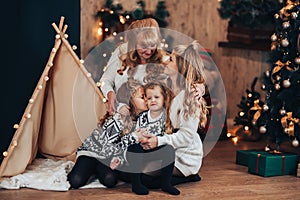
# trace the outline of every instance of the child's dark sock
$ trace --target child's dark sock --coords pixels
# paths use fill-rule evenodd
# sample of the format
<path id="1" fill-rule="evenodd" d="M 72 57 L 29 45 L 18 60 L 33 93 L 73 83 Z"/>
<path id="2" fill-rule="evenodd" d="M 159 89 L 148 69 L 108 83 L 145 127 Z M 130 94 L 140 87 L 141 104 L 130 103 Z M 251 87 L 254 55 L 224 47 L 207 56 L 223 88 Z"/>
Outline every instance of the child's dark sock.
<path id="1" fill-rule="evenodd" d="M 163 191 L 173 195 L 179 195 L 180 193 L 180 191 L 178 189 L 171 185 L 171 182 L 172 174 L 174 166 L 174 162 L 172 162 L 172 163 L 168 165 L 162 169 L 162 179 L 161 188 Z"/>
<path id="2" fill-rule="evenodd" d="M 132 173 L 132 178 L 131 176 L 132 184 L 132 192 L 133 192 L 139 195 L 145 195 L 149 194 L 149 192 L 148 188 L 141 183 L 141 174 L 139 173 L 135 173 L 137 174 Z"/>

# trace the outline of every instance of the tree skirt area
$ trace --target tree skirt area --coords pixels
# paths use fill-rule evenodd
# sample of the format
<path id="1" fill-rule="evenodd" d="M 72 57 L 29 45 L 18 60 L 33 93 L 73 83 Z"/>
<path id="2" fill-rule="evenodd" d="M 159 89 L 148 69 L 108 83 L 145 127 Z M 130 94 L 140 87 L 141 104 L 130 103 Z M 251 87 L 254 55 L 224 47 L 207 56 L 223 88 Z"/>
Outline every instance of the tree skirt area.
<path id="1" fill-rule="evenodd" d="M 12 189 L 29 188 L 41 190 L 64 191 L 69 190 L 70 186 L 69 182 L 67 180 L 67 175 L 70 171 L 74 165 L 74 162 L 70 161 L 55 161 L 51 159 L 35 159 L 33 163 L 27 167 L 24 173 L 8 178 L 3 179 L 0 183 L 0 188 L 7 189 Z M 100 183 L 95 177 L 91 177 L 87 184 L 79 189 L 88 188 L 105 188 L 105 186 Z"/>

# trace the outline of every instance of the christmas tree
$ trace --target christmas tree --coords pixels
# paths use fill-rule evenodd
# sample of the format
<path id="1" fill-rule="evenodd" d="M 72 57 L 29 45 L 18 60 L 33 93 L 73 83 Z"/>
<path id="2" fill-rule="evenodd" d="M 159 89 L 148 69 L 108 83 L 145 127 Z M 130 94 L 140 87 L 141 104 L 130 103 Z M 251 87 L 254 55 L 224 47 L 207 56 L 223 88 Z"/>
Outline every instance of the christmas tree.
<path id="1" fill-rule="evenodd" d="M 273 24 L 273 15 L 278 9 L 280 4 L 278 0 L 220 0 L 220 8 L 218 8 L 218 13 L 222 19 L 229 19 L 230 26 L 237 26 L 248 27 L 254 29 L 258 27 L 262 28 L 268 25 Z"/>
<path id="2" fill-rule="evenodd" d="M 258 132 L 258 128 L 257 121 L 260 116 L 261 110 L 264 103 L 264 102 L 260 100 L 261 95 L 260 94 L 260 93 L 255 90 L 255 86 L 257 82 L 258 78 L 256 76 L 253 81 L 251 86 L 251 90 L 247 89 L 246 90 L 247 96 L 242 96 L 242 98 L 238 106 L 241 109 L 238 114 L 235 118 L 234 120 L 235 124 L 234 125 L 236 126 L 241 125 L 241 128 L 237 129 L 235 133 L 233 133 L 241 139 L 251 141 L 255 141 L 259 139 L 260 139 L 261 134 Z"/>
<path id="3" fill-rule="evenodd" d="M 299 68 L 300 62 L 300 37 L 299 33 L 300 23 L 300 18 L 299 14 L 300 8 L 299 0 L 279 0 L 283 7 L 274 15 L 276 28 L 275 32 L 271 37 L 270 66 L 264 74 L 264 79 L 262 87 L 266 92 L 266 98 L 265 103 L 262 108 L 262 112 L 258 121 L 261 133 L 267 133 L 270 137 L 277 145 L 277 149 L 280 150 L 280 144 L 284 141 L 291 141 L 294 147 L 298 147 L 300 138 L 300 74 Z"/>

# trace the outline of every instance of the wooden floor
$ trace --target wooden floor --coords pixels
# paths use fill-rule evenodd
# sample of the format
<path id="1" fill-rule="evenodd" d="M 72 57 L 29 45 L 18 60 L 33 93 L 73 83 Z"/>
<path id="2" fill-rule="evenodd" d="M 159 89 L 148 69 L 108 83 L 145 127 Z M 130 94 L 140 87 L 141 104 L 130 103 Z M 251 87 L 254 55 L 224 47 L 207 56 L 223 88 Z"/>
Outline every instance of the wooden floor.
<path id="1" fill-rule="evenodd" d="M 242 141 L 235 145 L 230 140 L 226 140 L 218 142 L 211 152 L 204 158 L 202 167 L 199 173 L 202 178 L 201 182 L 183 184 L 176 187 L 182 192 L 179 196 L 175 196 L 169 195 L 158 190 L 151 190 L 148 196 L 139 196 L 131 192 L 131 187 L 127 184 L 111 189 L 87 189 L 73 190 L 66 192 L 62 192 L 40 191 L 31 189 L 9 190 L 0 190 L 0 200 L 9 199 L 9 200 L 22 199 L 26 200 L 37 199 L 57 200 L 61 199 L 68 200 L 83 199 L 94 200 L 116 199 L 121 200 L 150 199 L 199 199 L 208 200 L 212 199 L 225 200 L 232 200 L 236 199 L 241 200 L 245 199 L 249 200 L 288 199 L 300 199 L 300 179 L 295 176 L 279 176 L 266 178 L 254 175 L 248 174 L 247 167 L 235 164 L 235 158 L 236 150 L 240 149 L 261 148 L 265 146 L 264 140 L 257 142 L 248 142 Z"/>

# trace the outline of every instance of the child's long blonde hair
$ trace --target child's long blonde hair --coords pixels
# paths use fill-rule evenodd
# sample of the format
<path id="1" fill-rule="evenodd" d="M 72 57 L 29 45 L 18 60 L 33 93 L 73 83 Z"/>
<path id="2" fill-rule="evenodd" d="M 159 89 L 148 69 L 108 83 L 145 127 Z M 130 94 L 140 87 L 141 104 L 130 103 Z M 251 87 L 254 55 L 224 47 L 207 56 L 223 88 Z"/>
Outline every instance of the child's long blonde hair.
<path id="1" fill-rule="evenodd" d="M 120 135 L 121 136 L 123 136 L 129 133 L 135 126 L 136 116 L 140 113 L 137 113 L 133 103 L 133 98 L 136 94 L 139 88 L 143 88 L 143 85 L 138 81 L 134 79 L 130 78 L 129 77 L 128 81 L 122 84 L 117 93 L 117 99 L 119 103 L 123 103 L 129 106 L 130 115 L 124 115 L 120 113 L 122 122 L 123 122 L 123 129 Z M 104 116 L 104 117 L 99 120 L 99 125 L 102 127 L 106 120 L 112 116 L 107 112 Z"/>
<path id="2" fill-rule="evenodd" d="M 145 93 L 146 95 L 146 90 L 149 89 L 154 89 L 155 87 L 159 87 L 162 95 L 163 95 L 164 99 L 164 105 L 163 105 L 165 109 L 166 113 L 165 132 L 167 134 L 172 134 L 173 132 L 173 127 L 170 118 L 170 109 L 172 101 L 174 97 L 174 95 L 172 91 L 163 83 L 158 81 L 154 81 L 147 83 L 144 87 Z"/>
<path id="3" fill-rule="evenodd" d="M 175 47 L 173 51 L 176 55 L 176 59 L 178 70 L 180 73 L 177 79 L 176 84 L 180 87 L 185 89 L 184 113 L 184 117 L 186 120 L 188 115 L 195 116 L 197 108 L 199 105 L 195 99 L 191 97 L 191 91 L 195 84 L 200 83 L 205 84 L 205 79 L 204 64 L 200 56 L 199 52 L 201 47 L 198 41 L 193 41 L 190 45 L 186 46 L 187 45 L 179 45 Z M 201 96 L 200 105 L 200 126 L 203 127 L 207 124 L 207 117 L 208 111 L 205 99 Z"/>

